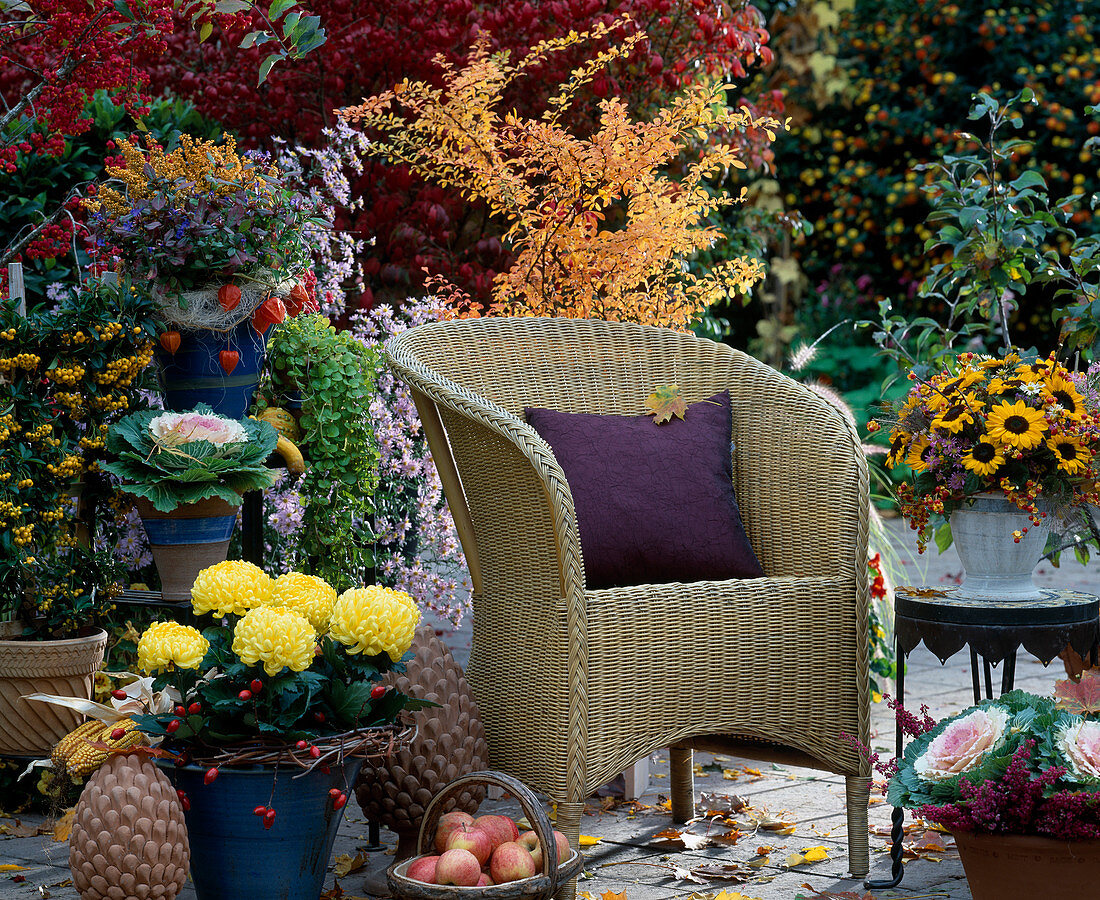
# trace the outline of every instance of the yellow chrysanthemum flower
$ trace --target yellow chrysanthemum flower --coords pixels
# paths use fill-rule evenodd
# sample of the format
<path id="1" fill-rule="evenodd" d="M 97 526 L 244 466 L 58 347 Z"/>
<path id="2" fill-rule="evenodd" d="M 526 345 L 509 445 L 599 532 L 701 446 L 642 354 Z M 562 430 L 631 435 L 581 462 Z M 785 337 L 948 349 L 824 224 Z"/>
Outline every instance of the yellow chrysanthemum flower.
<path id="1" fill-rule="evenodd" d="M 254 564 L 240 560 L 229 560 L 204 569 L 200 572 L 192 586 L 192 604 L 195 614 L 213 613 L 218 618 L 229 614 L 242 615 L 250 609 L 261 606 L 270 601 L 275 581 Z"/>
<path id="2" fill-rule="evenodd" d="M 171 621 L 154 623 L 147 627 L 140 637 L 137 648 L 139 670 L 148 674 L 177 667 L 183 669 L 198 669 L 209 648 L 209 642 L 197 629 Z"/>
<path id="3" fill-rule="evenodd" d="M 986 424 L 989 436 L 1001 444 L 1026 450 L 1035 448 L 1041 444 L 1048 429 L 1046 421 L 1042 412 L 1029 407 L 1022 401 L 996 403 L 990 411 Z"/>
<path id="4" fill-rule="evenodd" d="M 280 576 L 275 580 L 273 592 L 270 603 L 274 606 L 281 606 L 292 610 L 307 618 L 317 633 L 322 634 L 327 631 L 329 619 L 337 596 L 336 591 L 321 578 L 298 572 L 292 572 Z"/>
<path id="5" fill-rule="evenodd" d="M 245 613 L 235 626 L 232 650 L 245 663 L 251 665 L 262 663 L 265 671 L 270 677 L 278 674 L 285 666 L 293 671 L 300 672 L 309 667 L 313 660 L 316 643 L 316 634 L 308 619 L 293 610 L 274 606 L 264 606 L 252 609 Z"/>
<path id="6" fill-rule="evenodd" d="M 395 663 L 405 654 L 411 645 L 420 614 L 416 604 L 408 594 L 379 586 L 351 589 L 340 595 L 332 611 L 329 632 L 332 638 L 348 646 L 348 653 L 373 656 L 385 651 Z"/>
<path id="7" fill-rule="evenodd" d="M 965 468 L 977 474 L 985 476 L 993 474 L 1006 462 L 1001 447 L 986 436 L 982 436 L 979 440 L 963 457 L 962 462 Z"/>
<path id="8" fill-rule="evenodd" d="M 1092 458 L 1092 454 L 1089 449 L 1084 446 L 1079 439 L 1062 434 L 1046 440 L 1046 445 L 1054 454 L 1058 461 L 1058 468 L 1068 474 L 1075 475 L 1086 470 Z"/>

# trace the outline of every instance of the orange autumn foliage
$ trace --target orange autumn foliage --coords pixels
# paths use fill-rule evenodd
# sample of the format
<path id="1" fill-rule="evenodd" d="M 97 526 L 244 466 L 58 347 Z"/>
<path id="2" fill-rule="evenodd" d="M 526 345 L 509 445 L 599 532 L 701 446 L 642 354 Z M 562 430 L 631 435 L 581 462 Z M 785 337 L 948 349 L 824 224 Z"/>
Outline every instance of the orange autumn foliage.
<path id="1" fill-rule="evenodd" d="M 688 271 L 687 262 L 698 251 L 712 247 L 725 236 L 705 221 L 721 207 L 745 200 L 716 189 L 711 181 L 744 164 L 723 136 L 741 129 L 759 129 L 770 141 L 786 123 L 726 107 L 722 85 L 694 85 L 647 121 L 634 121 L 619 98 L 602 100 L 597 128 L 586 138 L 572 133 L 563 123 L 576 91 L 612 60 L 627 56 L 645 34 L 633 34 L 572 72 L 537 120 L 500 110 L 502 97 L 522 89 L 522 77 L 551 53 L 614 31 L 620 23 L 538 44 L 516 63 L 505 53 L 490 56 L 487 37 L 478 39 L 464 68 L 438 57 L 442 85 L 405 81 L 340 114 L 373 134 L 377 151 L 390 162 L 405 164 L 419 175 L 486 204 L 490 214 L 506 223 L 505 242 L 515 258 L 511 268 L 495 277 L 490 313 L 503 315 L 556 316 L 642 322 L 686 329 L 715 301 L 747 290 L 764 276 L 761 263 L 749 257 L 730 258 L 701 275 Z M 483 312 L 454 288 L 443 291 L 457 316 L 475 316 Z"/>

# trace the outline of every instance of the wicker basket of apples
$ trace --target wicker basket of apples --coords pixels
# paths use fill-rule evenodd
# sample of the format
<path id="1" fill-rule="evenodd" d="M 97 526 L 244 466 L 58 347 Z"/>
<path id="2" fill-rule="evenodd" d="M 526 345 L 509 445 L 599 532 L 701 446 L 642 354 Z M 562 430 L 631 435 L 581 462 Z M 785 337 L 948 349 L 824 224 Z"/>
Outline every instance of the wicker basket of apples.
<path id="1" fill-rule="evenodd" d="M 424 814 L 418 840 L 418 855 L 389 867 L 386 878 L 393 897 L 403 900 L 457 900 L 460 896 L 482 900 L 548 900 L 562 883 L 577 876 L 584 862 L 579 851 L 571 849 L 565 836 L 553 829 L 548 817 L 533 792 L 517 779 L 496 771 L 472 772 L 453 781 L 433 798 Z M 516 822 L 504 815 L 490 815 L 475 818 L 463 812 L 441 813 L 449 796 L 470 783 L 484 783 L 502 788 L 517 799 L 532 828 L 521 836 Z"/>

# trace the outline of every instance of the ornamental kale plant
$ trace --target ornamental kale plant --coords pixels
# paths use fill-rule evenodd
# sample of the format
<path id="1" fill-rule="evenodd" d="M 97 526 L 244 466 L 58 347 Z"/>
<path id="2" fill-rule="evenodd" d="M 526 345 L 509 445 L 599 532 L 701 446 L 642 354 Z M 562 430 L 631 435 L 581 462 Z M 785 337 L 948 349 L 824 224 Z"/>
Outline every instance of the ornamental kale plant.
<path id="1" fill-rule="evenodd" d="M 213 414 L 209 406 L 200 403 L 192 413 L 142 411 L 127 417 L 111 427 L 107 439 L 107 451 L 115 457 L 101 464 L 101 468 L 122 480 L 122 490 L 150 501 L 157 510 L 167 513 L 182 505 L 218 496 L 232 505 L 239 505 L 245 491 L 271 486 L 275 476 L 264 464 L 274 450 L 278 436 L 270 424 L 249 419 L 238 421 Z"/>
<path id="2" fill-rule="evenodd" d="M 886 797 L 894 805 L 913 809 L 923 818 L 951 830 L 985 833 L 1037 834 L 1063 840 L 1100 838 L 1100 707 L 1093 702 L 1100 675 L 1087 671 L 1078 685 L 1065 680 L 1056 686 L 1056 700 L 1016 690 L 944 720 L 909 743 L 895 771 L 876 763 L 878 770 L 891 774 Z"/>

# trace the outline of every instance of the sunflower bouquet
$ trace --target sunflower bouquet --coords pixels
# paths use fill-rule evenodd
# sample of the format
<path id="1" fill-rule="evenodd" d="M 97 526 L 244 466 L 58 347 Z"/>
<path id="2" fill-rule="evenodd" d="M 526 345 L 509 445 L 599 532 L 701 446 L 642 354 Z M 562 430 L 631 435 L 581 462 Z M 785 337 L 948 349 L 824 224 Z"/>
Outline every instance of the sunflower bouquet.
<path id="1" fill-rule="evenodd" d="M 241 761 L 264 762 L 290 757 L 307 765 L 322 757 L 321 745 L 351 753 L 365 731 L 394 723 L 399 712 L 424 705 L 377 682 L 385 672 L 403 670 L 402 659 L 409 649 L 420 614 L 409 595 L 378 586 L 348 590 L 340 595 L 320 578 L 293 571 L 273 578 L 251 563 L 232 559 L 203 570 L 192 587 L 192 610 L 197 617 L 211 616 L 214 621 L 203 630 L 173 621 L 154 622 L 143 632 L 137 645 L 138 669 L 155 678 L 154 688 L 169 690 L 175 704 L 170 710 L 133 716 L 141 731 L 179 753 L 178 759 L 228 764 Z"/>
<path id="2" fill-rule="evenodd" d="M 915 383 L 903 401 L 871 429 L 890 426 L 890 448 L 886 464 L 892 468 L 908 466 L 913 477 L 897 489 L 902 513 L 917 531 L 922 551 L 939 524 L 971 497 L 986 492 L 1002 493 L 1038 525 L 1053 508 L 1067 524 L 1088 505 L 1100 502 L 1097 455 L 1100 450 L 1100 411 L 1091 374 L 1073 374 L 1052 357 L 1028 362 L 1013 352 L 1002 359 L 966 353 L 929 380 Z"/>

